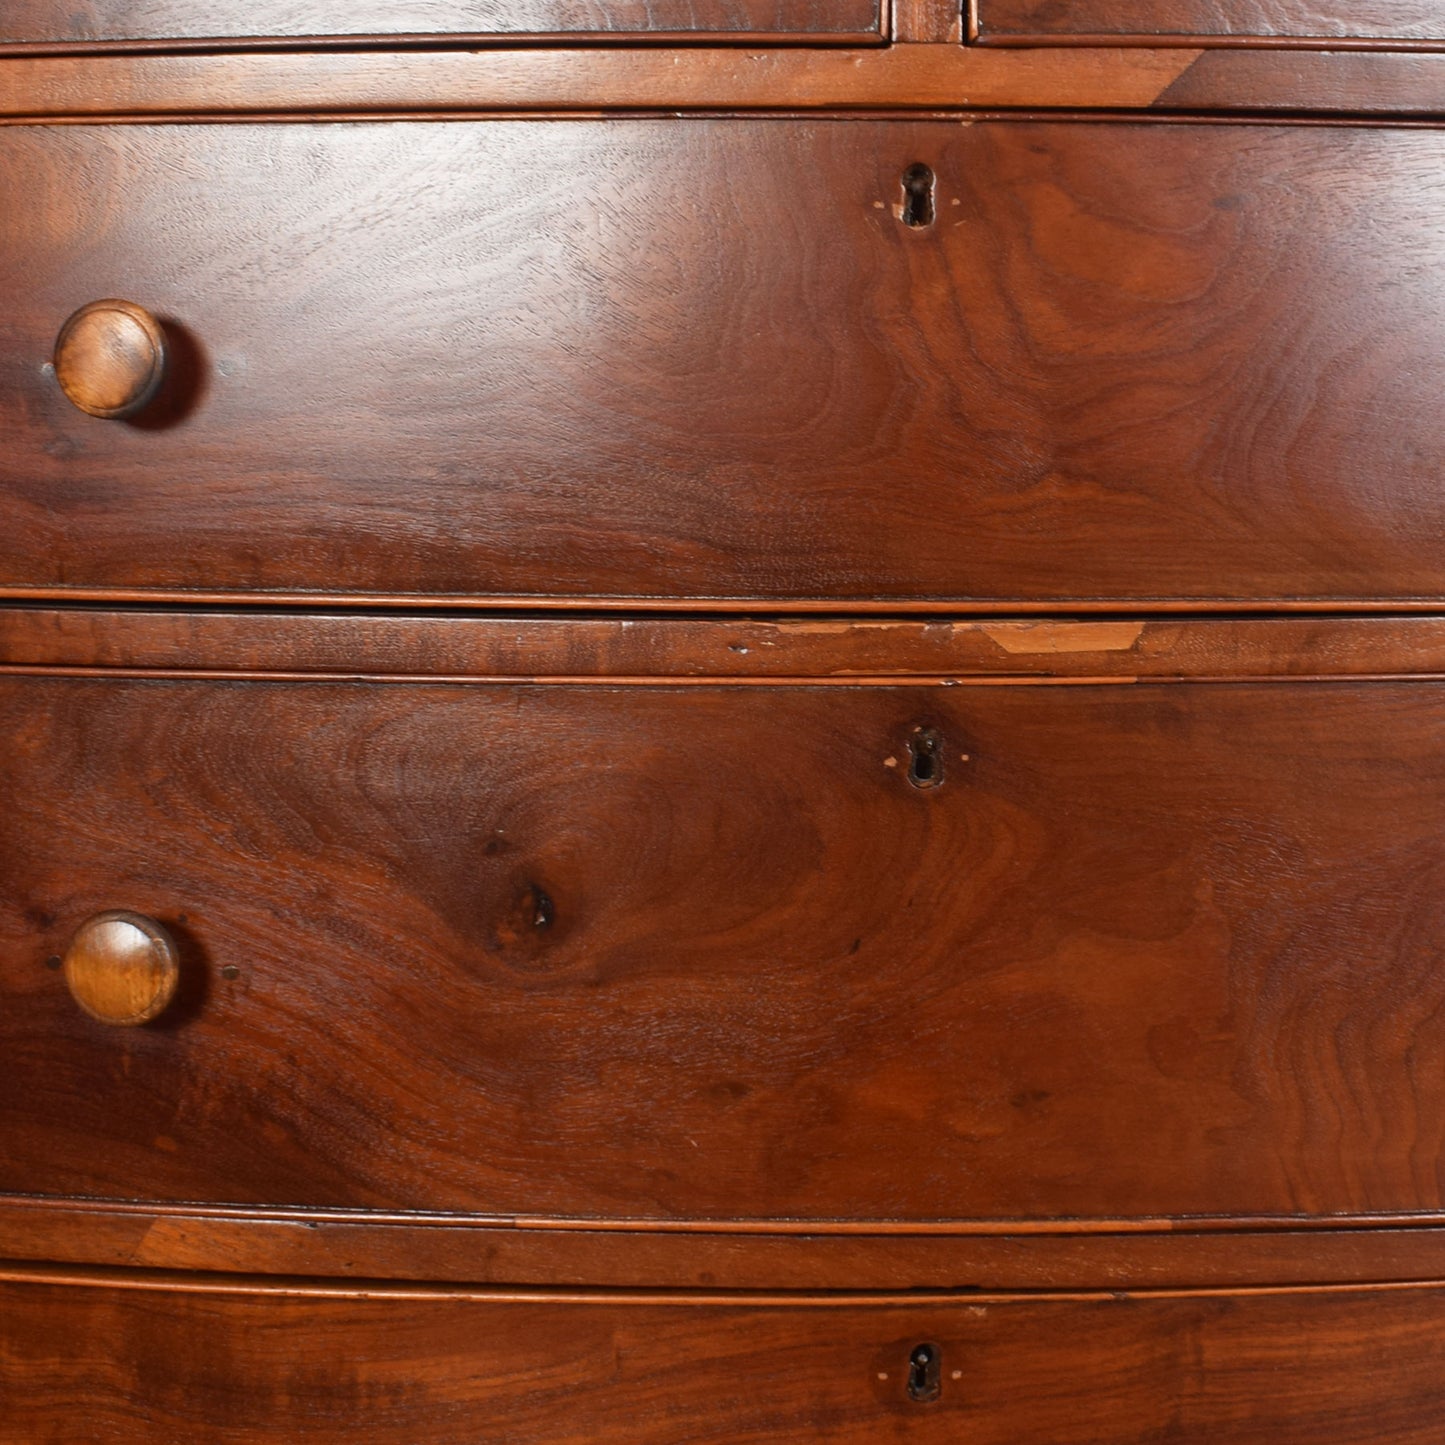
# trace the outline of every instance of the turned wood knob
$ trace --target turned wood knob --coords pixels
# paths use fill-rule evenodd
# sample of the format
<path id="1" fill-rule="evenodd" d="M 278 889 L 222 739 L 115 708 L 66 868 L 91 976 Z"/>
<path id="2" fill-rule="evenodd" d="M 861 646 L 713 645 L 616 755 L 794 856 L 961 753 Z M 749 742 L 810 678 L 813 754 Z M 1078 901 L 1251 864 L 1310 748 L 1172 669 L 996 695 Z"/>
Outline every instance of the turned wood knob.
<path id="1" fill-rule="evenodd" d="M 164 332 L 155 318 L 142 307 L 122 299 L 107 299 L 85 305 L 66 321 L 57 338 L 53 360 L 57 380 L 67 398 L 82 411 L 99 418 L 121 419 L 135 415 L 153 398 L 163 378 L 167 359 Z"/>
<path id="2" fill-rule="evenodd" d="M 142 1024 L 156 1017 L 171 1002 L 179 981 L 179 958 L 173 939 L 159 923 L 142 915 L 125 911 L 110 911 L 93 916 L 80 926 L 63 958 L 63 974 L 71 994 L 86 1013 L 103 1023 L 125 1026 Z"/>

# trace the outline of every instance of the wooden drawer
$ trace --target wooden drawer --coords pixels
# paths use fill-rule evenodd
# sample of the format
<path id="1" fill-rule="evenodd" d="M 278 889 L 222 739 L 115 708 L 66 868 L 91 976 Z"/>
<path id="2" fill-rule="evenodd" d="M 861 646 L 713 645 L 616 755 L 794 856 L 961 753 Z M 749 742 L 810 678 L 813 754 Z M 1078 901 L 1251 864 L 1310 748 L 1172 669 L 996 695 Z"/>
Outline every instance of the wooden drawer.
<path id="1" fill-rule="evenodd" d="M 664 119 L 426 123 L 7 127 L 0 135 L 0 175 L 17 202 L 0 213 L 0 589 L 21 595 L 315 595 L 772 601 L 897 608 L 926 598 L 963 606 L 1437 599 L 1445 594 L 1445 437 L 1434 421 L 1445 318 L 1437 275 L 1445 140 L 1429 129 L 1265 125 Z M 46 369 L 63 322 L 81 305 L 112 296 L 145 306 L 169 328 L 170 382 L 134 421 L 99 420 L 72 407 Z"/>
<path id="2" fill-rule="evenodd" d="M 9 678 L 0 684 L 0 920 L 1 1188 L 18 1193 L 655 1221 L 1350 1215 L 1439 1211 L 1445 1172 L 1445 977 L 1437 966 L 1445 914 L 1445 686 L 1429 681 L 921 687 L 434 684 Z M 56 968 L 83 919 L 118 908 L 157 919 L 177 940 L 183 985 L 170 1009 L 144 1028 L 108 1028 L 81 1013 Z"/>
<path id="3" fill-rule="evenodd" d="M 1445 1340 L 1445 1292 L 1434 1288 L 1119 1297 L 788 1298 L 500 1295 L 456 1291 L 322 1290 L 280 1285 L 235 1286 L 118 1276 L 87 1281 L 19 1279 L 0 1286 L 0 1434 L 35 1445 L 81 1440 L 223 1442 L 506 1442 L 510 1445 L 656 1445 L 735 1441 L 1008 1445 L 1031 1439 L 1058 1445 L 1314 1445 L 1436 1445 L 1445 1395 L 1438 1363 Z M 937 1363 L 914 1375 L 909 1363 L 921 1345 Z"/>
<path id="4" fill-rule="evenodd" d="M 315 40 L 330 37 L 397 36 L 466 38 L 523 36 L 628 39 L 669 37 L 743 41 L 787 38 L 855 42 L 881 39 L 881 0 L 635 0 L 348 0 L 344 6 L 329 0 L 57 0 L 7 0 L 0 22 L 0 44 L 93 44 L 99 42 L 239 40 Z"/>
<path id="5" fill-rule="evenodd" d="M 1436 0 L 974 0 L 978 39 L 1008 43 L 1117 43 L 1123 39 L 1147 44 L 1208 43 L 1337 45 L 1342 42 L 1386 42 L 1445 45 L 1445 13 Z"/>

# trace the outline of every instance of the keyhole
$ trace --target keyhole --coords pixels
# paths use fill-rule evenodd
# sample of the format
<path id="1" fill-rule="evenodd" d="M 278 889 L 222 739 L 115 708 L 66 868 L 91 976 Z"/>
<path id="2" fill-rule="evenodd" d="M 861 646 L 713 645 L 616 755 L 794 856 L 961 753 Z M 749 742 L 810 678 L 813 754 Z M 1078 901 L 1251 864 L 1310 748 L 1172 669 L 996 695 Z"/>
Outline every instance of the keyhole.
<path id="1" fill-rule="evenodd" d="M 910 1399 L 920 1404 L 937 1400 L 941 1392 L 941 1352 L 935 1344 L 918 1344 L 910 1353 L 907 1392 Z"/>
<path id="2" fill-rule="evenodd" d="M 931 789 L 940 786 L 943 780 L 942 740 L 938 732 L 931 728 L 919 728 L 909 740 L 910 765 L 908 771 L 909 783 L 920 789 Z"/>
<path id="3" fill-rule="evenodd" d="M 902 175 L 903 201 L 901 216 L 903 224 L 915 230 L 932 226 L 935 216 L 935 201 L 936 176 L 927 164 L 917 163 L 908 167 Z"/>

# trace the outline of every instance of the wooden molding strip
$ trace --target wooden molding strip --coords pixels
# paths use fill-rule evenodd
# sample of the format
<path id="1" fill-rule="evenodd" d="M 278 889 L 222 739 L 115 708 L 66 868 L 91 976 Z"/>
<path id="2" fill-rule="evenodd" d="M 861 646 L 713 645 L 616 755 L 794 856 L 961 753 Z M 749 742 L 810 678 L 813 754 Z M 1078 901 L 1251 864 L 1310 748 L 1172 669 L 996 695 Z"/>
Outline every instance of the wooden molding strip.
<path id="1" fill-rule="evenodd" d="M 607 111 L 826 111 L 1030 109 L 1210 110 L 1445 115 L 1445 55 L 1431 52 L 1137 47 L 1020 49 L 943 44 L 903 44 L 873 49 L 654 47 L 627 49 L 510 48 L 469 51 L 336 51 L 0 57 L 0 118 L 33 119 L 365 113 L 595 113 Z"/>
<path id="2" fill-rule="evenodd" d="M 707 1290 L 654 1292 L 646 1289 L 505 1288 L 448 1284 L 329 1283 L 323 1280 L 271 1276 L 240 1279 L 200 1272 L 142 1271 L 0 1264 L 0 1282 L 219 1295 L 252 1295 L 342 1299 L 443 1300 L 545 1304 L 819 1309 L 980 1307 L 1024 1302 L 1015 1291 L 940 1290 L 925 1292 L 844 1292 Z M 1157 1300 L 1364 1294 L 1445 1289 L 1445 1276 L 1432 1276 L 1416 1280 L 1244 1287 L 1209 1286 L 1131 1290 L 1128 1295 Z M 1118 1299 L 1121 1291 L 1072 1289 L 1062 1285 L 1048 1291 L 1029 1291 L 1025 1299 L 1032 1303 L 1080 1303 Z"/>
<path id="3" fill-rule="evenodd" d="M 604 1228 L 577 1220 L 562 1228 L 502 1220 L 291 1213 L 233 1209 L 116 1207 L 77 1201 L 0 1201 L 0 1258 L 35 1265 L 87 1266 L 468 1283 L 473 1285 L 590 1288 L 789 1290 L 1017 1289 L 1096 1290 L 1406 1282 L 1445 1277 L 1445 1224 L 1351 1228 L 1320 1218 L 1313 1228 L 1190 1228 L 1177 1221 L 1057 1221 L 1049 1229 L 977 1231 L 958 1225 L 921 1232 L 896 1232 L 877 1224 L 856 1229 L 730 1233 L 712 1228 Z"/>
<path id="4" fill-rule="evenodd" d="M 38 674 L 342 678 L 361 677 L 404 680 L 704 683 L 946 684 L 960 681 L 1119 682 L 1203 679 L 1426 677 L 1445 674 L 1445 616 L 1276 617 L 1035 620 L 627 617 L 401 615 L 329 612 L 189 611 L 0 607 L 0 672 Z"/>
<path id="5" fill-rule="evenodd" d="M 430 613 L 586 615 L 595 614 L 667 617 L 796 616 L 930 618 L 1117 616 L 1186 618 L 1218 616 L 1352 616 L 1445 615 L 1445 595 L 1420 597 L 1261 597 L 1039 598 L 839 597 L 761 597 L 541 594 L 340 592 L 216 589 L 81 587 L 0 583 L 0 607 L 16 606 L 212 608 L 414 612 Z"/>

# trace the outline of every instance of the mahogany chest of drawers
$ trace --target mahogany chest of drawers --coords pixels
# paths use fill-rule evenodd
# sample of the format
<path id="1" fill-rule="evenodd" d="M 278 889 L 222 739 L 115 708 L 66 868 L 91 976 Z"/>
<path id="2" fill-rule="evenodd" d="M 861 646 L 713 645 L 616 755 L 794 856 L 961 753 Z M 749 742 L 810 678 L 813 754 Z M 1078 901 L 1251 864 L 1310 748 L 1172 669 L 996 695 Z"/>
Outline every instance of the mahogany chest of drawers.
<path id="1" fill-rule="evenodd" d="M 359 0 L 11 0 L 0 35 L 0 1440 L 652 1445 L 799 1441 L 1086 1445 L 1445 1442 L 1445 430 L 1445 9 L 1429 0 Z"/>

